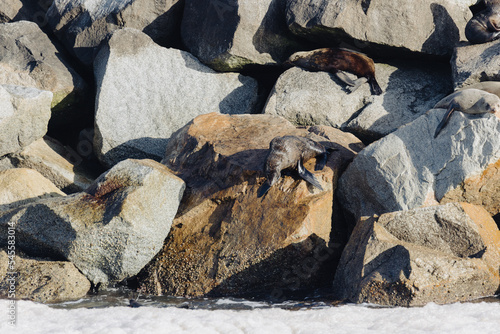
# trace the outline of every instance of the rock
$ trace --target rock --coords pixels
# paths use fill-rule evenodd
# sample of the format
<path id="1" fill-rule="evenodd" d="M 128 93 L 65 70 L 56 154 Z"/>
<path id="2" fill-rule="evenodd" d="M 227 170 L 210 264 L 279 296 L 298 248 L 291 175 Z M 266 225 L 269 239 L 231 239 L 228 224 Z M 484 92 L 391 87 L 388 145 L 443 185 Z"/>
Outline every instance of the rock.
<path id="1" fill-rule="evenodd" d="M 150 160 L 126 160 L 99 177 L 86 191 L 64 197 L 41 200 L 34 203 L 14 208 L 0 208 L 0 227 L 6 229 L 13 224 L 16 231 L 16 248 L 30 254 L 42 254 L 56 260 L 70 260 L 94 285 L 120 281 L 138 273 L 153 257 L 161 248 L 170 228 L 185 187 L 184 182 L 172 174 L 165 166 Z M 7 235 L 2 235 L 0 239 L 0 245 L 5 246 Z"/>
<path id="2" fill-rule="evenodd" d="M 51 122 L 57 126 L 80 121 L 86 117 L 80 107 L 86 100 L 87 86 L 83 79 L 75 72 L 49 39 L 35 23 L 24 21 L 12 23 L 0 24 L 0 84 L 27 86 L 53 92 L 53 99 L 51 104 L 53 116 Z"/>
<path id="3" fill-rule="evenodd" d="M 146 293 L 185 296 L 218 295 L 241 295 L 265 291 L 279 297 L 291 290 L 317 286 L 333 279 L 331 269 L 326 276 L 323 268 L 330 268 L 339 252 L 339 240 L 331 240 L 333 195 L 339 174 L 356 153 L 364 146 L 354 136 L 329 127 L 297 128 L 282 118 L 268 115 L 224 115 L 214 113 L 199 116 L 176 133 L 169 142 L 163 162 L 186 182 L 187 189 L 170 234 L 162 250 L 139 275 L 139 284 Z M 306 136 L 337 149 L 329 157 L 326 167 L 314 173 L 324 190 L 314 188 L 291 172 L 284 172 L 282 177 L 263 198 L 257 198 L 258 189 L 264 181 L 263 169 L 270 141 L 275 137 L 283 135 Z M 314 158 L 305 163 L 307 170 L 314 171 Z"/>
<path id="4" fill-rule="evenodd" d="M 41 27 L 45 26 L 46 22 L 45 14 L 47 10 L 50 6 L 54 0 L 37 0 L 36 2 L 32 0 L 2 0 L 2 5 L 0 9 L 0 23 L 7 23 L 15 21 L 19 21 L 23 20 L 32 21 L 36 23 Z"/>
<path id="5" fill-rule="evenodd" d="M 162 45 L 170 45 L 179 39 L 180 22 L 183 0 L 128 0 L 124 1 L 112 0 L 55 0 L 47 13 L 48 22 L 55 34 L 67 48 L 71 52 L 87 67 L 92 67 L 93 62 L 96 51 L 100 44 L 116 30 L 125 27 L 138 29 L 149 35 L 156 42 Z"/>
<path id="6" fill-rule="evenodd" d="M 90 289 L 90 282 L 78 270 L 72 263 L 59 261 L 46 261 L 42 260 L 25 258 L 17 255 L 12 258 L 4 249 L 0 253 L 0 298 L 9 298 L 9 291 L 15 294 L 15 299 L 25 299 L 37 302 L 48 303 L 61 302 L 71 300 L 75 300 L 84 297 Z M 9 260 L 14 260 L 15 264 L 11 267 L 9 265 Z M 15 282 L 15 289 L 10 286 Z M 18 273 L 13 276 L 12 272 Z"/>
<path id="7" fill-rule="evenodd" d="M 68 147 L 63 146 L 61 143 L 49 137 L 45 136 L 26 147 L 21 151 L 10 155 L 9 157 L 12 163 L 17 167 L 30 168 L 36 170 L 56 185 L 60 189 L 67 193 L 72 193 L 85 190 L 92 183 L 96 177 L 90 172 L 83 168 L 82 159 L 75 151 Z"/>
<path id="8" fill-rule="evenodd" d="M 441 66 L 436 66 L 429 64 L 423 65 L 409 62 L 392 65 L 376 63 L 376 77 L 384 92 L 381 96 L 371 95 L 369 84 L 364 84 L 353 93 L 349 93 L 346 89 L 346 85 L 334 75 L 326 72 L 309 72 L 296 67 L 285 72 L 277 81 L 264 109 L 264 113 L 283 116 L 295 125 L 327 125 L 354 133 L 357 137 L 372 141 L 378 139 L 392 132 L 402 125 L 409 123 L 433 107 L 435 103 L 448 94 L 452 89 L 449 78 L 449 72 Z"/>
<path id="9" fill-rule="evenodd" d="M 249 65 L 274 65 L 286 60 L 288 56 L 299 49 L 298 43 L 288 29 L 285 22 L 285 12 L 286 0 L 263 0 L 259 1 L 241 0 L 219 0 L 215 1 L 193 0 L 186 0 L 186 4 L 181 29 L 182 39 L 189 51 L 204 63 L 219 71 L 238 71 Z"/>
<path id="10" fill-rule="evenodd" d="M 498 135 L 500 128 L 500 121 L 492 114 L 478 115 L 470 115 L 459 112 L 453 113 L 450 121 L 436 139 L 432 137 L 445 112 L 445 109 L 432 109 L 428 113 L 364 149 L 353 161 L 339 181 L 339 199 L 344 207 L 356 220 L 363 216 L 416 208 L 423 205 L 436 203 L 454 194 L 465 192 L 465 185 L 477 179 L 478 175 L 484 175 L 479 184 L 473 184 L 481 189 L 476 195 L 474 205 L 483 202 L 499 202 L 500 196 L 499 187 L 491 185 L 492 180 L 486 180 L 492 172 L 486 173 L 500 161 L 500 139 Z"/>
<path id="11" fill-rule="evenodd" d="M 0 85 L 0 157 L 7 154 L 15 152 L 25 147 L 46 134 L 49 120 L 51 116 L 50 104 L 52 100 L 53 94 L 48 91 L 43 91 L 35 88 L 7 85 Z"/>
<path id="12" fill-rule="evenodd" d="M 172 134 L 198 115 L 216 111 L 223 113 L 254 113 L 258 104 L 257 84 L 254 79 L 233 73 L 219 74 L 203 65 L 189 53 L 157 46 L 148 36 L 138 30 L 126 28 L 118 31 L 113 35 L 106 47 L 101 49 L 95 63 L 95 75 L 97 83 L 96 117 L 94 147 L 101 162 L 109 166 L 127 158 L 151 158 L 159 161 L 164 155 L 166 143 Z"/>
<path id="13" fill-rule="evenodd" d="M 297 35 L 321 43 L 331 45 L 333 41 L 354 42 L 355 47 L 363 49 L 368 48 L 379 54 L 384 54 L 391 57 L 405 55 L 410 51 L 428 55 L 449 57 L 452 53 L 455 46 L 460 40 L 466 40 L 464 30 L 468 21 L 472 16 L 468 6 L 473 5 L 477 0 L 465 0 L 461 1 L 451 0 L 405 0 L 401 1 L 387 0 L 370 1 L 362 0 L 353 1 L 335 0 L 320 0 L 312 2 L 308 0 L 290 0 L 287 7 L 287 22 L 291 31 Z"/>
<path id="14" fill-rule="evenodd" d="M 51 182 L 38 172 L 34 170 L 26 168 L 16 168 L 3 171 L 0 172 L 0 205 L 14 203 L 19 204 L 33 201 L 40 198 L 60 196 L 66 195 L 61 191 Z"/>
<path id="15" fill-rule="evenodd" d="M 422 208 L 385 214 L 377 218 L 372 218 L 360 221 L 343 253 L 334 281 L 334 290 L 338 298 L 360 303 L 372 303 L 396 306 L 420 306 L 430 302 L 442 304 L 471 300 L 496 294 L 500 286 L 499 268 L 500 264 L 500 233 L 491 216 L 482 208 L 468 204 L 449 203 L 445 205 Z"/>
<path id="16" fill-rule="evenodd" d="M 500 52 L 500 41 L 493 41 L 495 42 L 473 45 L 463 45 L 456 47 L 450 62 L 452 67 L 452 75 L 455 88 L 459 88 L 480 82 L 481 81 L 491 81 L 500 80 L 500 62 L 497 56 Z"/>

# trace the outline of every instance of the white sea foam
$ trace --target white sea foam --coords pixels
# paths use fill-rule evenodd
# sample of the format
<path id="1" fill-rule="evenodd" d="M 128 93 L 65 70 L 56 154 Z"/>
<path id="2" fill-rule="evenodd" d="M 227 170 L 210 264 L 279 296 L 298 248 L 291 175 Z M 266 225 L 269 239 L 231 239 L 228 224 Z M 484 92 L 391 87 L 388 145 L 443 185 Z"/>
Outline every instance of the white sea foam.
<path id="1" fill-rule="evenodd" d="M 13 328 L 7 323 L 8 301 L 0 299 L 0 334 L 45 333 L 49 334 L 97 333 L 101 334 L 146 333 L 265 333 L 273 334 L 290 333 L 312 333 L 316 334 L 327 333 L 382 333 L 386 334 L 437 333 L 469 334 L 474 333 L 488 334 L 500 332 L 500 303 L 477 303 L 455 304 L 440 306 L 432 303 L 420 308 L 375 308 L 364 305 L 349 305 L 308 310 L 291 311 L 278 308 L 258 308 L 251 310 L 192 310 L 173 307 L 160 308 L 150 307 L 133 308 L 125 307 L 63 309 L 57 309 L 44 305 L 26 301 L 17 301 L 17 324 Z"/>

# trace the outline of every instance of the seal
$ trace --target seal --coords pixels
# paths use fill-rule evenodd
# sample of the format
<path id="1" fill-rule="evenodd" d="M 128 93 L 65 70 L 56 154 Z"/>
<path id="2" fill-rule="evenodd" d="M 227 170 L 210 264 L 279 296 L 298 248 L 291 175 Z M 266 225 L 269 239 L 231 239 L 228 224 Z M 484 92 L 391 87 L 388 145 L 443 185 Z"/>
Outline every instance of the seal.
<path id="1" fill-rule="evenodd" d="M 467 89 L 477 89 L 482 90 L 500 97 L 500 82 L 498 81 L 483 81 L 485 82 L 481 82 L 470 85 L 467 86 L 459 89 L 456 91 L 461 91 Z"/>
<path id="2" fill-rule="evenodd" d="M 258 192 L 258 197 L 262 197 L 281 177 L 281 171 L 288 168 L 296 168 L 301 178 L 321 190 L 323 190 L 318 180 L 303 166 L 303 162 L 315 157 L 319 157 L 316 162 L 315 170 L 322 170 L 326 164 L 328 154 L 332 149 L 328 150 L 321 144 L 307 137 L 289 136 L 275 137 L 270 143 L 269 150 L 264 167 L 264 172 L 266 176 L 266 180 L 260 188 Z"/>
<path id="3" fill-rule="evenodd" d="M 453 93 L 444 98 L 435 105 L 434 108 L 445 108 L 447 109 L 443 118 L 437 127 L 434 137 L 435 139 L 448 122 L 454 110 L 458 110 L 470 114 L 475 114 L 494 113 L 500 110 L 500 99 L 498 96 L 479 89 L 470 88 L 468 89 L 464 89 Z"/>
<path id="4" fill-rule="evenodd" d="M 357 52 L 341 48 L 322 48 L 314 50 L 297 52 L 291 55 L 284 65 L 288 67 L 297 66 L 310 71 L 324 71 L 336 74 L 338 78 L 351 87 L 350 92 L 354 91 L 363 83 L 368 82 L 371 88 L 372 94 L 379 95 L 383 92 L 375 78 L 375 68 L 373 60 L 362 53 Z M 353 80 L 341 71 L 349 72 L 359 77 Z"/>
<path id="5" fill-rule="evenodd" d="M 470 43 L 477 44 L 489 42 L 500 38 L 500 0 L 485 0 L 484 2 L 485 8 L 474 14 L 465 27 L 465 34 Z"/>

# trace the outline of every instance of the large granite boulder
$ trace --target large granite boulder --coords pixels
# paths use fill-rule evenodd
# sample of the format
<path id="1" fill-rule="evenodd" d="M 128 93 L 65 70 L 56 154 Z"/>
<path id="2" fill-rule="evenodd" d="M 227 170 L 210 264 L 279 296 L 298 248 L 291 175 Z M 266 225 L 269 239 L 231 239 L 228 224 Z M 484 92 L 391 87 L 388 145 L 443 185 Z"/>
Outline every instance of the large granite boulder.
<path id="1" fill-rule="evenodd" d="M 453 81 L 456 89 L 483 81 L 500 81 L 500 59 L 498 55 L 500 52 L 500 41 L 493 41 L 495 42 L 473 45 L 462 45 L 457 47 L 454 52 L 451 61 Z"/>
<path id="2" fill-rule="evenodd" d="M 491 176 L 498 179 L 498 174 L 495 170 L 500 158 L 500 121 L 494 114 L 470 115 L 459 112 L 453 113 L 448 124 L 437 137 L 433 138 L 434 133 L 445 112 L 445 109 L 433 109 L 420 118 L 365 148 L 353 161 L 341 178 L 339 184 L 339 197 L 344 208 L 353 215 L 356 220 L 363 216 L 416 208 L 431 203 L 436 203 L 450 197 L 457 198 L 461 196 L 475 204 L 494 203 L 488 210 L 492 215 L 497 214 L 500 192 Z M 475 189 L 475 194 L 465 195 L 470 187 Z"/>
<path id="3" fill-rule="evenodd" d="M 164 166 L 151 160 L 128 160 L 122 162 L 101 176 L 84 192 L 59 198 L 45 199 L 29 204 L 17 207 L 7 206 L 0 207 L 0 228 L 7 230 L 8 226 L 14 226 L 16 233 L 16 248 L 28 254 L 69 260 L 95 285 L 120 281 L 138 273 L 153 257 L 161 248 L 168 233 L 182 196 L 185 186 L 183 181 L 174 175 Z M 0 245 L 4 247 L 7 243 L 7 233 L 0 236 Z"/>
<path id="4" fill-rule="evenodd" d="M 0 172 L 0 205 L 15 203 L 19 204 L 36 200 L 40 198 L 55 197 L 60 196 L 64 196 L 66 195 L 51 182 L 38 172 L 28 168 L 14 168 Z"/>
<path id="5" fill-rule="evenodd" d="M 78 270 L 72 263 L 63 261 L 51 261 L 27 258 L 18 254 L 14 256 L 8 253 L 12 251 L 0 250 L 0 298 L 8 298 L 23 299 L 45 303 L 62 302 L 70 300 L 75 300 L 84 297 L 90 289 L 91 285 L 88 279 L 78 271 Z"/>
<path id="6" fill-rule="evenodd" d="M 371 1 L 361 0 L 346 1 L 342 0 L 289 0 L 287 7 L 287 22 L 291 31 L 300 36 L 318 42 L 330 44 L 341 41 L 353 43 L 359 48 L 371 47 L 375 51 L 392 56 L 396 54 L 402 55 L 411 51 L 436 56 L 450 56 L 456 44 L 461 40 L 466 40 L 464 30 L 468 21 L 472 16 L 468 6 L 473 5 L 477 0 L 403 0 L 399 1 L 387 0 L 375 0 Z"/>
<path id="7" fill-rule="evenodd" d="M 288 30 L 285 19 L 285 12 L 286 0 L 218 0 L 214 1 L 196 0 L 186 0 L 181 29 L 182 39 L 189 51 L 204 63 L 219 71 L 238 71 L 249 65 L 274 65 L 286 60 L 288 56 L 298 49 L 299 44 Z"/>
<path id="8" fill-rule="evenodd" d="M 339 175 L 346 165 L 363 146 L 353 135 L 328 127 L 297 128 L 282 118 L 268 115 L 224 115 L 213 113 L 197 117 L 174 135 L 169 142 L 163 162 L 186 182 L 187 187 L 183 201 L 163 249 L 139 276 L 139 283 L 146 293 L 193 296 L 208 295 L 242 295 L 255 292 L 267 292 L 278 298 L 290 290 L 313 287 L 332 280 L 333 263 L 340 255 L 340 240 L 333 238 L 332 225 L 333 197 Z M 274 137 L 285 135 L 305 136 L 336 149 L 329 157 L 326 167 L 320 171 L 314 171 L 315 159 L 307 161 L 304 166 L 313 173 L 324 190 L 314 188 L 291 171 L 283 171 L 281 179 L 261 198 L 257 197 L 258 190 L 264 181 L 263 169 L 270 142 Z M 335 220 L 333 230 L 339 229 L 340 221 Z"/>
<path id="9" fill-rule="evenodd" d="M 45 135 L 47 131 L 48 125 L 51 115 L 51 111 L 50 107 L 53 95 L 51 92 L 27 87 L 7 85 L 0 85 L 0 156 L 15 152 L 25 147 Z"/>
<path id="10" fill-rule="evenodd" d="M 87 67 L 92 67 L 96 49 L 113 31 L 125 27 L 138 29 L 146 33 L 158 43 L 164 45 L 170 45 L 179 39 L 180 21 L 182 14 L 182 0 L 73 0 L 55 0 L 47 12 L 48 23 L 56 35 L 66 47 L 71 52 Z"/>
<path id="11" fill-rule="evenodd" d="M 371 95 L 369 84 L 365 84 L 352 93 L 348 92 L 345 84 L 334 75 L 326 72 L 311 72 L 298 68 L 292 68 L 281 75 L 274 87 L 264 109 L 264 113 L 282 116 L 297 125 L 326 125 L 348 131 L 367 141 L 378 139 L 392 132 L 402 125 L 409 123 L 433 107 L 438 101 L 452 90 L 449 71 L 441 66 L 428 64 L 424 67 L 419 63 L 409 63 L 391 65 L 375 63 L 377 79 L 384 93 L 379 96 Z"/>
<path id="12" fill-rule="evenodd" d="M 254 79 L 233 73 L 219 74 L 205 66 L 189 53 L 179 50 L 163 48 L 157 45 L 146 35 L 138 30 L 126 28 L 117 31 L 99 53 L 96 59 L 94 71 L 97 82 L 96 114 L 94 147 L 99 159 L 106 165 L 111 166 L 125 158 L 149 158 L 160 160 L 164 155 L 166 143 L 172 134 L 198 115 L 216 111 L 223 113 L 236 114 L 256 112 L 258 103 L 257 84 Z"/>
<path id="13" fill-rule="evenodd" d="M 98 175 L 94 175 L 94 171 L 87 170 L 83 158 L 78 155 L 78 153 L 68 147 L 63 146 L 61 143 L 47 136 L 32 143 L 21 150 L 8 156 L 11 162 L 15 167 L 22 168 L 30 168 L 38 171 L 60 189 L 67 193 L 72 193 L 82 191 L 89 187 Z"/>
<path id="14" fill-rule="evenodd" d="M 344 251 L 335 276 L 334 289 L 337 298 L 359 303 L 363 302 L 397 306 L 419 306 L 431 302 L 442 304 L 470 300 L 493 295 L 498 292 L 500 285 L 499 269 L 500 265 L 500 231 L 489 214 L 480 207 L 464 203 L 452 203 L 444 205 L 422 208 L 385 214 L 379 217 L 362 220 L 358 223 Z"/>
<path id="15" fill-rule="evenodd" d="M 51 105 L 53 116 L 51 121 L 56 125 L 78 122 L 86 117 L 80 105 L 85 104 L 88 88 L 84 80 L 75 72 L 50 40 L 34 22 L 20 21 L 20 22 L 0 24 L 0 84 L 16 85 L 34 87 L 43 90 L 51 91 L 54 95 Z"/>

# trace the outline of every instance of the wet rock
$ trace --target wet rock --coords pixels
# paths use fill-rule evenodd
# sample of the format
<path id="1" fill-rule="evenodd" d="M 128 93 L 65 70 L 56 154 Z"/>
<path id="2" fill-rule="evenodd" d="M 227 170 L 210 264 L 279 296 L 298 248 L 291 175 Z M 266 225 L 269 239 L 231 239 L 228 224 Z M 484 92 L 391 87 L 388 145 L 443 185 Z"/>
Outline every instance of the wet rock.
<path id="1" fill-rule="evenodd" d="M 25 147 L 40 138 L 46 134 L 49 120 L 51 116 L 51 112 L 50 107 L 53 95 L 51 92 L 27 87 L 7 85 L 0 85 L 0 156 L 15 152 Z"/>
<path id="2" fill-rule="evenodd" d="M 47 15 L 49 24 L 56 35 L 66 47 L 71 52 L 87 67 L 92 67 L 96 50 L 103 41 L 116 30 L 125 27 L 138 29 L 149 35 L 156 42 L 162 45 L 170 45 L 179 39 L 180 20 L 182 16 L 182 0 L 127 0 L 123 1 L 113 0 L 55 0 L 53 5 L 49 8 Z"/>
<path id="3" fill-rule="evenodd" d="M 500 62 L 497 56 L 500 51 L 500 41 L 493 41 L 495 42 L 473 45 L 465 45 L 459 46 L 455 49 L 451 61 L 453 81 L 455 88 L 459 88 L 480 82 L 481 81 L 496 81 L 500 80 Z"/>
<path id="4" fill-rule="evenodd" d="M 431 302 L 442 304 L 471 300 L 496 294 L 500 286 L 499 268 L 500 264 L 500 232 L 490 215 L 480 207 L 464 203 L 451 203 L 445 205 L 422 208 L 385 214 L 377 218 L 371 218 L 359 221 L 343 254 L 335 278 L 334 287 L 337 297 L 359 303 L 363 302 L 397 306 L 419 306 Z"/>
<path id="5" fill-rule="evenodd" d="M 299 45 L 288 29 L 285 22 L 285 0 L 263 0 L 259 1 L 241 0 L 219 0 L 215 1 L 193 0 L 187 0 L 181 28 L 182 39 L 189 51 L 204 63 L 219 71 L 238 71 L 249 65 L 274 65 L 286 60 L 288 56 L 298 49 Z"/>
<path id="6" fill-rule="evenodd" d="M 85 103 L 88 87 L 82 78 L 75 72 L 49 39 L 35 23 L 24 21 L 12 23 L 0 24 L 0 84 L 27 86 L 49 91 L 53 93 L 51 122 L 56 126 L 81 121 L 89 117 L 80 106 Z"/>
<path id="7" fill-rule="evenodd" d="M 14 166 L 34 169 L 51 181 L 60 189 L 67 193 L 72 193 L 85 190 L 94 180 L 97 176 L 94 177 L 93 172 L 86 170 L 82 164 L 83 160 L 75 151 L 68 147 L 63 146 L 61 143 L 49 137 L 45 136 L 29 145 L 19 152 L 10 155 L 9 157 Z"/>
<path id="8" fill-rule="evenodd" d="M 339 175 L 352 158 L 363 146 L 354 136 L 329 127 L 297 128 L 283 118 L 266 115 L 224 115 L 213 113 L 198 117 L 173 135 L 169 142 L 163 162 L 186 182 L 187 189 L 170 234 L 162 250 L 139 276 L 139 283 L 147 293 L 194 296 L 207 295 L 241 295 L 258 291 L 265 291 L 279 297 L 287 291 L 316 286 L 331 280 L 331 272 L 325 274 L 324 268 L 330 268 L 339 251 L 339 240 L 331 239 L 333 196 Z M 285 135 L 305 136 L 337 149 L 329 157 L 326 167 L 320 171 L 314 171 L 315 159 L 307 161 L 304 166 L 313 173 L 322 186 L 323 191 L 309 185 L 292 171 L 284 171 L 279 182 L 272 187 L 264 197 L 257 198 L 258 189 L 264 181 L 263 169 L 270 141 L 275 137 Z M 340 221 L 334 221 L 334 230 Z"/>
<path id="9" fill-rule="evenodd" d="M 410 209 L 438 202 L 465 192 L 466 185 L 479 179 L 479 184 L 474 184 L 476 192 L 474 204 L 479 204 L 498 201 L 500 194 L 497 187 L 492 185 L 493 180 L 486 180 L 491 174 L 495 175 L 495 167 L 500 159 L 500 139 L 497 134 L 500 129 L 500 120 L 492 114 L 470 115 L 459 112 L 453 113 L 448 125 L 444 128 L 437 138 L 433 138 L 437 126 L 445 113 L 445 109 L 432 109 L 428 113 L 364 149 L 353 161 L 339 181 L 339 198 L 343 206 L 357 219 L 363 216 Z"/>
<path id="10" fill-rule="evenodd" d="M 0 205 L 14 203 L 19 204 L 29 202 L 41 198 L 64 196 L 66 195 L 51 182 L 38 172 L 28 168 L 15 168 L 2 171 L 0 173 Z"/>
<path id="11" fill-rule="evenodd" d="M 138 273 L 161 248 L 170 228 L 184 190 L 184 182 L 169 172 L 165 166 L 150 160 L 127 160 L 119 164 L 98 178 L 86 191 L 64 197 L 40 200 L 34 203 L 14 208 L 1 207 L 0 228 L 14 225 L 16 232 L 16 247 L 30 255 L 34 254 L 47 256 L 59 260 L 69 260 L 92 282 L 97 285 L 120 281 Z M 0 245 L 5 246 L 7 236 L 0 237 Z"/>
<path id="12" fill-rule="evenodd" d="M 378 96 L 372 95 L 368 84 L 364 84 L 353 93 L 348 92 L 345 84 L 334 75 L 326 72 L 310 72 L 297 68 L 292 68 L 279 77 L 264 109 L 264 113 L 282 116 L 297 125 L 326 125 L 349 131 L 366 140 L 371 141 L 378 139 L 392 132 L 402 125 L 409 123 L 432 108 L 438 101 L 452 90 L 449 77 L 449 72 L 441 66 L 425 65 L 410 62 L 393 65 L 376 63 L 376 77 L 383 91 L 382 95 Z"/>
<path id="13" fill-rule="evenodd" d="M 9 254 L 10 251 L 0 250 L 0 298 L 8 298 L 23 299 L 45 303 L 61 302 L 65 301 L 78 299 L 84 297 L 90 289 L 91 285 L 85 276 L 81 274 L 75 266 L 71 262 L 55 261 L 50 261 L 27 258 L 23 256 Z M 13 282 L 15 282 L 15 288 L 11 288 Z M 12 260 L 16 263 L 10 265 Z"/>
<path id="14" fill-rule="evenodd" d="M 109 167 L 126 158 L 151 158 L 159 161 L 163 157 L 168 138 L 176 131 L 198 115 L 216 111 L 232 114 L 249 113 L 255 112 L 258 104 L 257 85 L 255 79 L 232 73 L 220 74 L 203 65 L 189 53 L 156 45 L 148 36 L 138 30 L 126 28 L 118 31 L 113 35 L 106 47 L 102 48 L 95 62 L 95 74 L 97 82 L 96 120 L 94 146 L 100 161 Z"/>
<path id="15" fill-rule="evenodd" d="M 287 22 L 291 31 L 299 36 L 322 43 L 331 43 L 335 41 L 354 42 L 355 46 L 362 49 L 368 47 L 391 56 L 396 54 L 403 55 L 409 51 L 422 53 L 427 55 L 448 56 L 452 55 L 453 49 L 460 40 L 466 40 L 464 30 L 468 21 L 472 16 L 468 6 L 473 5 L 477 0 L 456 1 L 452 0 L 406 0 L 400 1 L 384 0 L 372 1 L 362 0 L 352 1 L 334 0 L 321 0 L 312 2 L 308 0 L 293 0 L 288 2 L 287 11 Z"/>

